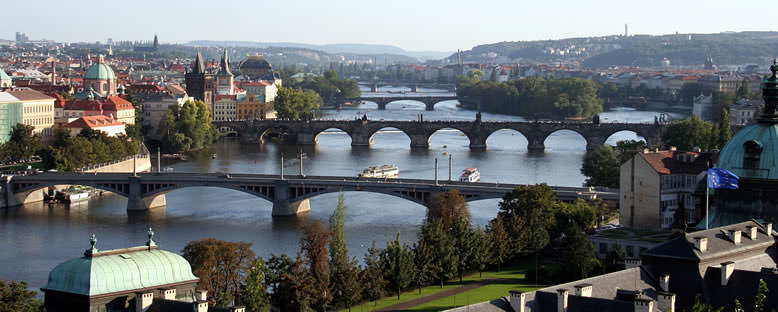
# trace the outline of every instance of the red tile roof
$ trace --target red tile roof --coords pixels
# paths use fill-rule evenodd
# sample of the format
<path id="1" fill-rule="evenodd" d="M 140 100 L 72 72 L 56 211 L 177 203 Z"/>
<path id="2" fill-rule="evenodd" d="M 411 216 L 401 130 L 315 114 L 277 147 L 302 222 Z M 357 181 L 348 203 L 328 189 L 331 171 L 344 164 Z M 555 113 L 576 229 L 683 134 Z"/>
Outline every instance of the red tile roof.
<path id="1" fill-rule="evenodd" d="M 111 126 L 123 125 L 124 123 L 118 121 L 108 116 L 100 115 L 93 116 L 87 116 L 81 117 L 63 126 L 63 127 L 68 128 L 89 128 L 93 129 Z"/>
<path id="2" fill-rule="evenodd" d="M 707 162 L 712 158 L 712 153 L 689 152 L 677 151 L 657 151 L 659 152 L 638 153 L 658 174 L 698 174 L 708 168 Z M 693 157 L 693 160 L 689 162 L 680 161 L 685 157 Z"/>

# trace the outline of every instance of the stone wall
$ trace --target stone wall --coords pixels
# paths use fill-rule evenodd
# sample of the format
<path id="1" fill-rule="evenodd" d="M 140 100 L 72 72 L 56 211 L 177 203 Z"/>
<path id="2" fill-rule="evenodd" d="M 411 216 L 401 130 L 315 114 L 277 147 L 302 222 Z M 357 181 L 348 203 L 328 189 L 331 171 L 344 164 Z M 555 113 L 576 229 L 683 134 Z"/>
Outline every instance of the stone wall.
<path id="1" fill-rule="evenodd" d="M 150 155 L 139 155 L 134 161 L 131 157 L 125 160 L 101 165 L 97 167 L 84 169 L 84 172 L 88 172 L 107 173 L 129 173 L 133 172 L 133 164 L 135 161 L 136 168 L 136 172 L 149 172 L 152 170 L 151 159 Z"/>

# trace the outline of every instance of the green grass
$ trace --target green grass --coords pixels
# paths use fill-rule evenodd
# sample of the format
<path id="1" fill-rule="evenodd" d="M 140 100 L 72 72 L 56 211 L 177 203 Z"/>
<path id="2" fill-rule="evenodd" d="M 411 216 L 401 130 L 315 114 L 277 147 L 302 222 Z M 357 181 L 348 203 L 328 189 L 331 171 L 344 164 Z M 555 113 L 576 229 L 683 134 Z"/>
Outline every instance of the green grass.
<path id="1" fill-rule="evenodd" d="M 444 284 L 443 289 L 438 285 L 423 287 L 420 295 L 417 288 L 411 291 L 402 292 L 398 301 L 396 293 L 383 298 L 374 303 L 369 301 L 358 306 L 352 307 L 351 311 L 370 311 L 437 293 L 449 289 L 492 278 L 497 279 L 508 279 L 510 282 L 491 284 L 455 295 L 414 307 L 409 310 L 416 311 L 438 311 L 462 305 L 486 301 L 507 296 L 510 289 L 527 290 L 534 290 L 534 282 L 531 286 L 524 280 L 525 272 L 534 267 L 534 259 L 524 259 L 519 262 L 503 267 L 501 272 L 491 271 L 483 271 L 483 276 L 479 278 L 479 273 L 475 273 L 465 276 L 461 283 L 457 280 Z M 549 263 L 543 263 L 548 267 Z"/>

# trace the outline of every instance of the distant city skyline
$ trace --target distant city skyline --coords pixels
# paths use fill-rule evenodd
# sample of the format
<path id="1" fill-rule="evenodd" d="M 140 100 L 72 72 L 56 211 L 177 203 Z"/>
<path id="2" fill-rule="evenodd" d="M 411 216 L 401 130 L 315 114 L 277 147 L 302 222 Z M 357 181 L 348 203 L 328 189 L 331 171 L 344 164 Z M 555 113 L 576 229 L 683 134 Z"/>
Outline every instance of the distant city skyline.
<path id="1" fill-rule="evenodd" d="M 118 41 L 151 40 L 156 33 L 162 43 L 183 43 L 196 40 L 275 42 L 289 42 L 315 44 L 356 43 L 393 45 L 409 51 L 444 51 L 467 50 L 476 45 L 508 41 L 556 39 L 624 34 L 624 24 L 629 24 L 629 34 L 714 33 L 726 31 L 767 31 L 777 29 L 774 22 L 756 10 L 766 3 L 754 1 L 712 1 L 700 2 L 663 0 L 635 3 L 624 1 L 599 0 L 585 1 L 540 1 L 527 4 L 516 1 L 421 1 L 397 0 L 390 3 L 354 0 L 317 1 L 313 0 L 297 0 L 262 3 L 246 0 L 216 2 L 200 0 L 180 1 L 156 1 L 142 0 L 120 5 L 116 2 L 89 0 L 75 2 L 31 0 L 4 4 L 4 30 L 0 32 L 0 39 L 14 40 L 15 32 L 25 32 L 31 40 L 44 39 L 69 42 L 105 42 L 109 38 Z"/>

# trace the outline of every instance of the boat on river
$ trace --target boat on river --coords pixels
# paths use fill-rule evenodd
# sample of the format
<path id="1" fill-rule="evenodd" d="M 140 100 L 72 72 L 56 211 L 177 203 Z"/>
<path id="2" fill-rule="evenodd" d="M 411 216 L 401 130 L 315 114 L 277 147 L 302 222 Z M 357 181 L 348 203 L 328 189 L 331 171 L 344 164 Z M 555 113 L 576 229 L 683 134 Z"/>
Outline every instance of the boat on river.
<path id="1" fill-rule="evenodd" d="M 480 173 L 477 168 L 467 168 L 465 169 L 464 169 L 460 177 L 459 181 L 462 182 L 479 182 L 480 180 Z"/>
<path id="2" fill-rule="evenodd" d="M 90 196 L 90 188 L 83 186 L 72 186 L 67 189 L 64 189 L 56 193 L 56 198 L 61 201 L 67 203 L 71 203 L 81 201 L 88 200 Z"/>
<path id="3" fill-rule="evenodd" d="M 399 175 L 399 170 L 397 166 L 393 164 L 387 164 L 379 166 L 372 166 L 365 169 L 357 176 L 367 178 L 397 178 Z"/>

